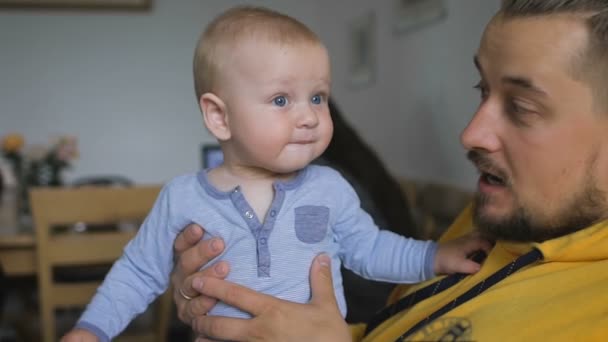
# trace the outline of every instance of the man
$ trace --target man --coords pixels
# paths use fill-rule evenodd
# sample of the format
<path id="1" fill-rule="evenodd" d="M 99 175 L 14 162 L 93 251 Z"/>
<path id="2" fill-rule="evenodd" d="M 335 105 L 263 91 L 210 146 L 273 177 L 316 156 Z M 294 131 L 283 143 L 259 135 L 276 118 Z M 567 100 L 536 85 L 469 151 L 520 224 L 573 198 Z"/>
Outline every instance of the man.
<path id="1" fill-rule="evenodd" d="M 464 278 L 442 293 L 431 293 L 411 307 L 399 308 L 380 318 L 365 335 L 362 328 L 353 329 L 355 340 L 372 341 L 429 340 L 520 341 L 546 341 L 605 340 L 608 335 L 608 48 L 608 2 L 604 0 L 504 0 L 500 10 L 487 26 L 474 60 L 479 73 L 480 106 L 461 136 L 461 141 L 480 174 L 476 198 L 472 207 L 465 210 L 443 238 L 448 239 L 475 228 L 495 240 L 496 244 L 478 273 Z M 348 329 L 340 319 L 331 290 L 331 278 L 325 255 L 317 257 L 311 268 L 312 298 L 310 304 L 287 303 L 220 280 L 229 272 L 229 265 L 220 263 L 200 273 L 192 274 L 197 268 L 223 249 L 222 241 L 202 242 L 192 248 L 203 232 L 197 227 L 190 227 L 176 240 L 175 249 L 181 257 L 173 277 L 173 285 L 193 299 L 188 301 L 175 294 L 181 320 L 192 323 L 193 329 L 203 335 L 238 341 L 350 341 Z M 253 320 L 241 320 L 202 316 L 214 304 L 213 297 L 253 313 Z"/>

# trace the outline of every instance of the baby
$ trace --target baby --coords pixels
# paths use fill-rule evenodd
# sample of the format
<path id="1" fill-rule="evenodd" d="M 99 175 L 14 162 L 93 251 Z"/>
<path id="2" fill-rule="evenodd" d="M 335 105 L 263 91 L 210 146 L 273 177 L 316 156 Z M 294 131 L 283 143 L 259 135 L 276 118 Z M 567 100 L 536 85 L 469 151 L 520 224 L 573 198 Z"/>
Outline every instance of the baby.
<path id="1" fill-rule="evenodd" d="M 117 335 L 160 294 L 167 289 L 173 264 L 172 244 L 178 233 L 192 221 L 205 228 L 207 237 L 220 236 L 227 247 L 220 258 L 229 262 L 231 270 L 228 280 L 280 298 L 302 303 L 310 300 L 309 269 L 313 258 L 323 251 L 331 256 L 336 298 L 343 316 L 346 311 L 340 271 L 340 264 L 367 278 L 398 283 L 421 282 L 439 273 L 465 272 L 477 269 L 465 255 L 483 247 L 480 239 L 459 240 L 445 245 L 409 239 L 376 227 L 370 216 L 362 210 L 356 193 L 339 173 L 328 167 L 309 165 L 323 153 L 331 139 L 333 129 L 328 107 L 331 81 L 328 52 L 317 36 L 299 21 L 271 10 L 255 7 L 236 7 L 220 15 L 206 29 L 197 45 L 194 60 L 195 87 L 205 125 L 221 146 L 225 161 L 219 167 L 175 178 L 164 187 L 151 212 L 110 272 L 69 336 L 80 334 L 91 340 L 107 341 Z M 219 302 L 208 314 L 249 318 L 247 313 Z"/>

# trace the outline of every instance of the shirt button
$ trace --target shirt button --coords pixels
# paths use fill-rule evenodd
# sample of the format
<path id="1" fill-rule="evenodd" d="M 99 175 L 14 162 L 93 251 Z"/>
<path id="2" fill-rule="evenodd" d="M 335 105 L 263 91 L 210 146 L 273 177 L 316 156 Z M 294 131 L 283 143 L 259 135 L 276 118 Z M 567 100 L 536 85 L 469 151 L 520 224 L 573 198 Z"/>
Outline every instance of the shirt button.
<path id="1" fill-rule="evenodd" d="M 275 210 L 271 210 L 270 215 L 271 217 L 275 217 L 276 215 L 276 211 Z"/>
<path id="2" fill-rule="evenodd" d="M 260 244 L 262 245 L 266 245 L 267 240 L 265 239 L 267 238 L 261 238 L 260 240 Z"/>
<path id="3" fill-rule="evenodd" d="M 250 219 L 253 218 L 253 214 L 249 211 L 246 211 L 245 214 L 246 217 Z"/>
<path id="4" fill-rule="evenodd" d="M 239 191 L 238 187 L 237 189 L 236 187 L 233 191 L 233 193 L 238 193 Z"/>

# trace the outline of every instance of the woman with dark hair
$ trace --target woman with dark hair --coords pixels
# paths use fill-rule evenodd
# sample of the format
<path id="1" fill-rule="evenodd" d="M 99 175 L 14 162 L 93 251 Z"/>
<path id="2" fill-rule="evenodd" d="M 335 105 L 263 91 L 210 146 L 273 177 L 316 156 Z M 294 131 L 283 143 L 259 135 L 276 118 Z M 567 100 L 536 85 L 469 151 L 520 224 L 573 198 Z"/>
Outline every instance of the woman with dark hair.
<path id="1" fill-rule="evenodd" d="M 371 215 L 378 226 L 408 237 L 417 237 L 417 231 L 406 199 L 399 184 L 388 171 L 381 160 L 369 145 L 365 143 L 361 137 L 347 121 L 333 99 L 329 99 L 330 114 L 334 125 L 334 134 L 329 146 L 316 163 L 330 166 L 339 171 L 351 184 L 356 191 L 361 201 L 361 207 Z M 349 309 L 346 320 L 351 323 L 365 321 L 378 310 L 385 306 L 387 297 L 396 284 L 380 282 L 365 279 L 342 266 L 342 275 L 346 301 Z"/>
<path id="2" fill-rule="evenodd" d="M 375 152 L 367 145 L 356 131 L 347 121 L 334 101 L 330 98 L 329 107 L 334 126 L 334 132 L 332 140 L 322 156 L 323 160 L 343 173 L 346 178 L 353 181 L 353 185 L 365 195 L 371 200 L 371 208 L 364 208 L 374 216 L 378 225 L 384 228 L 406 236 L 416 237 L 417 233 L 407 200 L 402 191 L 400 185 L 391 175 Z"/>

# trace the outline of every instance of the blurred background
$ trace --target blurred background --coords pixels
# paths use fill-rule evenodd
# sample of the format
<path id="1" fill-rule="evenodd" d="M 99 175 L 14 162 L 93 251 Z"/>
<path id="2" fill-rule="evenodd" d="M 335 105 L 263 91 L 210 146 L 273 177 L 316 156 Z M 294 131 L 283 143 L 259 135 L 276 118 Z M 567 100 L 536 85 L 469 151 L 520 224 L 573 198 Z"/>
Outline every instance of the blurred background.
<path id="1" fill-rule="evenodd" d="M 66 182 L 92 174 L 119 174 L 137 183 L 162 183 L 177 175 L 197 170 L 201 165 L 201 144 L 215 142 L 203 126 L 193 89 L 191 62 L 195 43 L 204 26 L 221 11 L 244 1 L 218 0 L 153 0 L 150 7 L 144 10 L 0 9 L 0 136 L 13 132 L 23 134 L 27 144 L 45 144 L 54 137 L 67 134 L 78 138 L 79 157 L 64 174 Z M 401 8 L 425 1 L 366 0 L 299 1 L 271 0 L 246 2 L 272 8 L 298 18 L 318 33 L 329 49 L 333 64 L 333 96 L 346 118 L 376 152 L 394 176 L 473 188 L 476 175 L 458 142 L 458 135 L 478 105 L 478 96 L 472 87 L 478 80 L 472 61 L 483 27 L 498 7 L 500 1 L 468 0 L 441 1 L 443 15 L 413 28 L 404 28 Z M 362 79 L 353 71 L 362 60 L 369 69 Z M 370 17 L 373 21 L 361 35 L 362 19 Z M 362 49 L 373 58 L 354 56 Z"/>
<path id="2" fill-rule="evenodd" d="M 41 300 L 39 266 L 48 258 L 36 247 L 41 245 L 38 223 L 32 220 L 27 188 L 42 185 L 115 185 L 127 187 L 149 184 L 160 185 L 178 175 L 196 171 L 204 165 L 203 152 L 209 152 L 207 162 L 215 159 L 215 140 L 204 127 L 193 89 L 192 56 L 198 37 L 211 19 L 229 7 L 245 3 L 269 7 L 297 18 L 316 32 L 328 47 L 332 61 L 332 116 L 336 125 L 334 140 L 324 155 L 325 162 L 341 171 L 357 190 L 363 205 L 379 225 L 408 236 L 435 239 L 470 200 L 477 176 L 457 139 L 479 104 L 479 96 L 472 86 L 479 81 L 473 60 L 483 28 L 499 5 L 499 0 L 344 0 L 320 1 L 275 0 L 257 1 L 209 0 L 0 0 L 0 187 L 13 189 L 0 194 L 0 341 L 39 341 L 50 319 L 38 319 Z M 343 275 L 351 322 L 363 321 L 383 304 L 393 284 L 371 283 L 344 271 Z M 73 325 L 79 310 L 58 311 L 57 332 L 62 333 Z M 167 340 L 184 340 L 190 331 L 173 316 Z M 96 6 L 105 3 L 144 3 L 140 8 Z M 60 3 L 64 6 L 38 6 L 44 3 Z M 102 278 L 105 271 L 97 272 L 93 278 Z M 95 5 L 85 9 L 72 4 Z"/>

